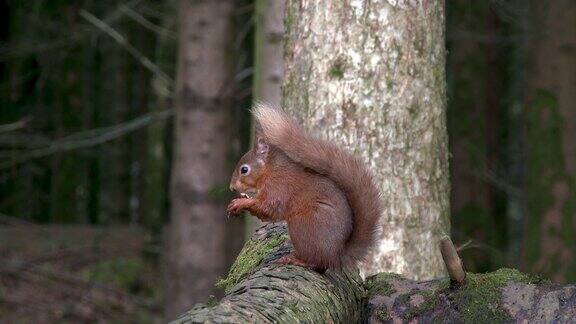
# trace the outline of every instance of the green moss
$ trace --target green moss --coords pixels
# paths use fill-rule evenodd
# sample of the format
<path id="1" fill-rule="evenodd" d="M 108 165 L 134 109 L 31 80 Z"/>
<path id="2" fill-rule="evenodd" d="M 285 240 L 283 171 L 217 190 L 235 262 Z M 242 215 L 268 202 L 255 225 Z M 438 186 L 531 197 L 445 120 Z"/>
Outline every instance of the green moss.
<path id="1" fill-rule="evenodd" d="M 444 279 L 440 279 L 440 282 L 437 287 L 438 291 L 441 291 L 449 288 L 451 283 L 451 282 L 450 278 L 442 278 Z"/>
<path id="2" fill-rule="evenodd" d="M 408 310 L 404 313 L 403 318 L 409 320 L 419 315 L 431 310 L 435 308 L 438 300 L 438 296 L 436 292 L 432 293 L 428 291 L 413 290 L 409 293 L 399 296 L 398 299 L 402 304 L 407 304 Z M 417 295 L 423 296 L 424 301 L 416 306 L 410 305 L 410 298 Z"/>
<path id="3" fill-rule="evenodd" d="M 222 288 L 227 292 L 234 286 L 244 278 L 246 274 L 259 264 L 266 255 L 273 249 L 285 241 L 287 237 L 286 233 L 269 237 L 261 241 L 254 240 L 252 239 L 247 242 L 234 263 L 231 268 L 228 275 L 225 279 L 220 279 L 216 284 L 217 287 Z"/>
<path id="4" fill-rule="evenodd" d="M 388 280 L 393 279 L 403 279 L 400 275 L 393 273 L 379 273 L 366 279 L 364 286 L 367 291 L 369 296 L 380 295 L 390 296 L 396 292 L 396 291 L 388 281 Z"/>
<path id="5" fill-rule="evenodd" d="M 292 6 L 286 6 L 284 18 L 285 33 L 284 34 L 284 58 L 288 58 L 292 56 L 292 45 L 293 41 L 290 36 L 293 32 L 294 14 Z"/>
<path id="6" fill-rule="evenodd" d="M 419 107 L 417 104 L 413 104 L 408 107 L 408 112 L 411 119 L 411 120 L 415 120 L 416 119 L 418 114 L 420 111 Z"/>
<path id="7" fill-rule="evenodd" d="M 491 273 L 483 274 L 479 274 L 467 273 L 466 284 L 450 294 L 451 301 L 456 304 L 464 323 L 503 323 L 512 321 L 507 312 L 501 308 L 502 292 L 502 287 L 511 282 L 524 283 L 529 283 L 541 281 L 539 278 L 523 274 L 517 270 L 503 268 Z"/>
<path id="8" fill-rule="evenodd" d="M 293 15 L 294 15 L 293 11 L 292 6 L 287 6 L 285 11 L 284 20 L 285 29 L 286 31 L 290 31 L 293 26 L 294 19 Z"/>
<path id="9" fill-rule="evenodd" d="M 218 300 L 217 299 L 214 295 L 210 295 L 208 298 L 208 300 L 206 302 L 206 306 L 209 307 L 213 307 L 217 305 L 218 304 Z"/>
<path id="10" fill-rule="evenodd" d="M 140 275 L 146 271 L 145 266 L 139 259 L 113 259 L 101 261 L 81 273 L 81 276 L 86 279 L 98 283 L 104 283 L 118 287 L 124 291 L 131 292 L 139 292 L 143 289 L 150 288 L 143 284 L 144 281 Z"/>
<path id="11" fill-rule="evenodd" d="M 335 62 L 331 67 L 329 73 L 330 78 L 335 79 L 342 79 L 344 75 L 344 69 L 343 65 L 339 62 Z"/>

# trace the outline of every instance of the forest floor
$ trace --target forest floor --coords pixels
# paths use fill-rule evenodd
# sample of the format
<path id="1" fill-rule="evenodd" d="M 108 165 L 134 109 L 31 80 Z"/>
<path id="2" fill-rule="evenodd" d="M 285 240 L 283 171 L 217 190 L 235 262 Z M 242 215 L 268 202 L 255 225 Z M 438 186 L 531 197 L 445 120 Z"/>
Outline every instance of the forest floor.
<path id="1" fill-rule="evenodd" d="M 109 227 L 21 225 L 23 226 L 0 226 L 0 323 L 67 323 L 124 322 L 155 323 L 161 320 L 161 286 L 157 259 L 159 254 L 147 245 L 145 232 L 139 228 L 122 226 Z"/>

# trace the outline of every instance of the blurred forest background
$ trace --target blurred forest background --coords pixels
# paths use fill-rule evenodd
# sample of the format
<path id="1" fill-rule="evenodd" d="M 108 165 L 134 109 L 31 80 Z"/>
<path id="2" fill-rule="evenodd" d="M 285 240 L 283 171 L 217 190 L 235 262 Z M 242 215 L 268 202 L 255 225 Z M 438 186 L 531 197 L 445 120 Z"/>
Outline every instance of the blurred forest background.
<path id="1" fill-rule="evenodd" d="M 164 229 L 171 215 L 170 184 L 175 143 L 173 113 L 177 60 L 179 15 L 177 0 L 90 0 L 0 0 L 0 322 L 90 321 L 94 320 L 154 322 L 162 320 L 164 292 L 161 270 L 172 260 L 163 251 Z M 448 117 L 451 155 L 452 209 L 452 236 L 460 244 L 467 271 L 482 272 L 508 266 L 543 275 L 557 282 L 576 281 L 576 140 L 576 3 L 568 1 L 459 0 L 446 2 L 447 41 Z M 234 1 L 229 17 L 234 27 L 226 40 L 233 88 L 224 101 L 232 113 L 225 128 L 235 129 L 230 148 L 230 174 L 236 157 L 248 147 L 250 132 L 248 109 L 263 81 L 258 77 L 261 54 L 254 54 L 258 44 L 258 1 Z M 231 241 L 210 257 L 224 259 L 229 266 L 242 243 L 246 225 L 240 220 L 227 225 L 226 234 Z M 223 278 L 228 267 L 221 267 L 213 275 Z M 226 187 L 214 193 L 229 199 Z"/>

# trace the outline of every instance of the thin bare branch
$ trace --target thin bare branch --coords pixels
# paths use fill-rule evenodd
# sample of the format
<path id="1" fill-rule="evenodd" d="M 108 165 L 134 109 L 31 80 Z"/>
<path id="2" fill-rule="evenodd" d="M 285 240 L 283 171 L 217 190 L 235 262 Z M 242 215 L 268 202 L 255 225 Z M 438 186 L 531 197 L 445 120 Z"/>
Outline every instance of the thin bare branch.
<path id="1" fill-rule="evenodd" d="M 460 252 L 469 248 L 471 248 L 475 247 L 475 246 L 472 239 L 469 239 L 468 241 L 464 243 L 457 247 L 456 246 L 456 251 L 459 252 Z"/>
<path id="2" fill-rule="evenodd" d="M 175 40 L 178 38 L 176 32 L 157 25 L 153 23 L 140 14 L 129 7 L 122 5 L 120 10 L 127 16 L 133 20 L 149 30 L 158 34 L 159 35 Z"/>
<path id="3" fill-rule="evenodd" d="M 127 39 L 121 34 L 109 25 L 84 9 L 80 9 L 80 16 L 111 37 L 139 62 L 159 79 L 166 84 L 170 86 L 174 84 L 174 80 L 159 67 L 154 63 L 150 59 L 129 43 Z"/>
<path id="4" fill-rule="evenodd" d="M 74 134 L 60 140 L 52 142 L 49 146 L 33 150 L 14 156 L 10 160 L 0 163 L 0 169 L 7 168 L 25 162 L 29 160 L 43 157 L 54 154 L 93 146 L 102 144 L 120 137 L 126 134 L 146 126 L 155 121 L 164 119 L 173 115 L 173 110 L 162 110 L 164 111 L 152 112 L 133 119 L 125 123 L 111 127 L 100 129 L 91 130 Z M 91 136 L 86 136 L 87 133 Z"/>
<path id="5" fill-rule="evenodd" d="M 7 45 L 0 45 L 0 59 L 22 56 L 33 53 L 42 53 L 44 54 L 49 51 L 60 50 L 83 40 L 94 33 L 94 29 L 83 28 L 75 33 L 65 33 L 61 38 L 53 39 L 48 41 L 36 42 L 24 41 L 26 42 Z M 143 0 L 133 0 L 118 7 L 103 18 L 102 21 L 109 25 L 114 23 L 123 17 L 124 13 L 121 9 L 121 7 L 131 8 L 139 4 Z"/>
<path id="6" fill-rule="evenodd" d="M 30 115 L 26 117 L 21 119 L 15 122 L 7 124 L 0 125 L 0 134 L 2 133 L 11 132 L 22 128 L 26 126 L 31 119 Z"/>
<path id="7" fill-rule="evenodd" d="M 5 215 L 7 214 L 0 213 L 0 224 L 2 224 L 14 226 L 36 226 L 36 224 L 28 221 L 11 216 Z"/>

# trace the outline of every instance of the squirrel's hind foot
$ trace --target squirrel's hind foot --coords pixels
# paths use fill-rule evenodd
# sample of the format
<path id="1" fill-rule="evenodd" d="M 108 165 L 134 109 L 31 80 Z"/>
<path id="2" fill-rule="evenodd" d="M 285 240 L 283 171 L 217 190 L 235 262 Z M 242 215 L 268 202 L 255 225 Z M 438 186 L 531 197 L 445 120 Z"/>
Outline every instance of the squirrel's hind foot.
<path id="1" fill-rule="evenodd" d="M 293 265 L 302 267 L 315 271 L 319 273 L 324 273 L 326 270 L 326 268 L 317 266 L 312 264 L 310 264 L 297 258 L 293 253 L 286 255 L 278 259 L 276 263 L 286 265 Z"/>

